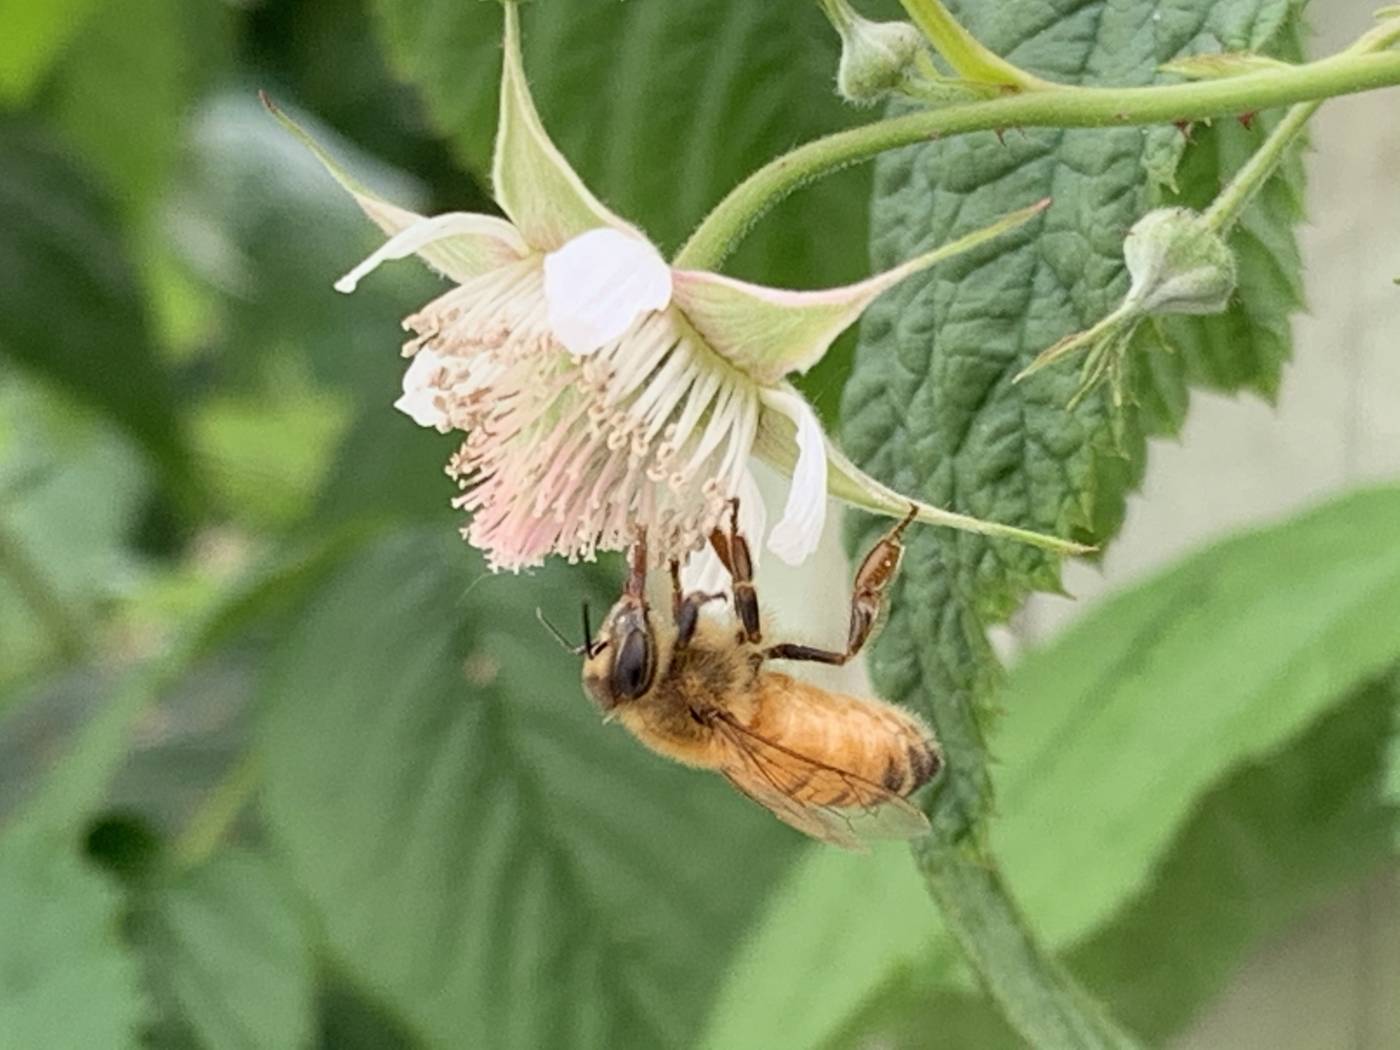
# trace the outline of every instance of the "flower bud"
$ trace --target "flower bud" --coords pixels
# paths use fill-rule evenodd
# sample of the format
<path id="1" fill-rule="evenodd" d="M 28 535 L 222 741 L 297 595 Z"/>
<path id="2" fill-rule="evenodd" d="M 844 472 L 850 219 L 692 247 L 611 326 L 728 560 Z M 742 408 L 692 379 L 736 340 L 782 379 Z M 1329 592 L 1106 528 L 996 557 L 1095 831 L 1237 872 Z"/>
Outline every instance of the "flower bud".
<path id="1" fill-rule="evenodd" d="M 838 93 L 847 101 L 859 105 L 871 105 L 902 88 L 915 72 L 915 63 L 924 46 L 923 37 L 913 25 L 905 22 L 872 22 L 852 13 L 837 26 L 842 38 L 842 51 L 838 67 L 837 82 Z"/>
<path id="2" fill-rule="evenodd" d="M 1210 314 L 1224 311 L 1235 288 L 1236 268 L 1233 255 L 1222 238 L 1201 215 L 1187 208 L 1165 208 L 1148 213 L 1133 226 L 1124 242 L 1123 255 L 1131 280 L 1129 290 L 1119 306 L 1086 331 L 1073 333 L 1041 353 L 1016 377 L 1018 381 L 1081 349 L 1087 351 L 1080 385 L 1070 402 L 1074 404 L 1106 377 L 1113 384 L 1115 401 L 1122 402 L 1122 362 L 1140 325 L 1151 316 L 1173 314 Z"/>
<path id="3" fill-rule="evenodd" d="M 1167 208 L 1150 212 L 1133 226 L 1124 242 L 1124 258 L 1132 281 L 1122 308 L 1135 314 L 1209 314 L 1224 311 L 1235 288 L 1236 269 L 1233 255 L 1223 239 L 1198 213 L 1184 208 Z"/>

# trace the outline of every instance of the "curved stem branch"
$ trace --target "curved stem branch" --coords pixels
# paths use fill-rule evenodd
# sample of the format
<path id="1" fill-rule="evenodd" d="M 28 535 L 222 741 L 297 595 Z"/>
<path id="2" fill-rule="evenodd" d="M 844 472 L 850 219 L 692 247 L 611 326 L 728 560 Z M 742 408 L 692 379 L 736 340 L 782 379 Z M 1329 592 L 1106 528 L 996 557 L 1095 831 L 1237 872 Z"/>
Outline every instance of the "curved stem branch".
<path id="1" fill-rule="evenodd" d="M 939 0 L 901 0 L 904 9 L 916 26 L 958 75 L 970 81 L 1003 86 L 1024 91 L 1050 89 L 1057 86 L 1031 75 L 988 49 L 961 25 Z"/>
<path id="2" fill-rule="evenodd" d="M 1295 104 L 1266 140 L 1215 199 L 1204 215 L 1207 222 L 1217 233 L 1226 234 L 1256 193 L 1267 181 L 1282 160 L 1289 146 L 1304 130 L 1308 121 L 1320 106 L 1321 100 Z M 1361 37 L 1343 54 L 1360 55 L 1382 52 L 1400 39 L 1400 18 L 1391 18 Z"/>
<path id="3" fill-rule="evenodd" d="M 955 134 L 1020 127 L 1094 127 L 1138 125 L 1203 120 L 1359 92 L 1380 87 L 1400 85 L 1400 52 L 1356 53 L 1349 51 L 1315 62 L 1224 79 L 1164 86 L 1131 88 L 1053 87 L 990 100 L 965 103 L 890 118 L 815 140 L 769 163 L 740 184 L 709 214 L 678 253 L 674 265 L 692 269 L 715 269 L 751 225 L 774 204 L 807 182 L 890 149 Z"/>
<path id="4" fill-rule="evenodd" d="M 1303 130 L 1311 117 L 1321 105 L 1320 101 L 1296 104 L 1221 192 L 1217 196 L 1203 215 L 1207 224 L 1219 234 L 1226 234 L 1251 200 L 1267 181 L 1283 158 L 1288 147 Z"/>

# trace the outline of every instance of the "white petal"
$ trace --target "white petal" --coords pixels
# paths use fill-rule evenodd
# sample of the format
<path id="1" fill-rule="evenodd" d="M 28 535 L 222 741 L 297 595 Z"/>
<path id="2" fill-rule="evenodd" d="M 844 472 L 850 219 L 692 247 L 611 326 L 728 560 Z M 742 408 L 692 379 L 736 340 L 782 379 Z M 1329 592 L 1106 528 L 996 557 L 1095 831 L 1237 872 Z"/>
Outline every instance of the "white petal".
<path id="1" fill-rule="evenodd" d="M 432 383 L 442 367 L 441 358 L 430 350 L 420 350 L 405 373 L 402 385 L 403 395 L 394 402 L 394 407 L 408 415 L 420 426 L 442 429 L 447 423 L 447 414 L 435 403 L 442 392 Z"/>
<path id="2" fill-rule="evenodd" d="M 571 353 L 587 355 L 620 337 L 640 315 L 665 308 L 670 303 L 672 287 L 670 269 L 655 248 L 644 240 L 610 228 L 598 228 L 575 237 L 544 259 L 544 289 L 550 326 L 556 339 Z"/>
<path id="3" fill-rule="evenodd" d="M 498 218 L 470 213 L 448 213 L 418 220 L 395 234 L 352 270 L 334 284 L 337 291 L 353 293 L 360 280 L 386 261 L 402 259 L 422 251 L 430 245 L 449 240 L 460 258 L 448 275 L 462 281 L 524 257 L 530 251 L 520 236 L 510 224 Z"/>
<path id="4" fill-rule="evenodd" d="M 796 393 L 780 389 L 763 389 L 760 396 L 766 406 L 786 416 L 795 423 L 798 454 L 783 515 L 769 537 L 767 547 L 787 564 L 800 564 L 818 547 L 825 519 L 828 464 L 824 432 L 812 408 Z"/>
<path id="5" fill-rule="evenodd" d="M 730 594 L 730 575 L 709 544 L 701 549 L 691 554 L 681 571 L 682 589 L 687 594 L 694 592 Z"/>

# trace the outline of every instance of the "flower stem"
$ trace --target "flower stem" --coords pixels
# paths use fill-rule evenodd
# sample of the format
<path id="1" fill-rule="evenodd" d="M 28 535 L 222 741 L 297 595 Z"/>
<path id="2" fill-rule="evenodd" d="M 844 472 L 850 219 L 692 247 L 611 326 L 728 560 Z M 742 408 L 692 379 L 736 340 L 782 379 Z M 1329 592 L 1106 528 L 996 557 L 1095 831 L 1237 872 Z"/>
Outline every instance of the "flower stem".
<path id="1" fill-rule="evenodd" d="M 843 35 L 851 27 L 855 20 L 855 13 L 845 0 L 817 0 L 832 26 Z"/>
<path id="2" fill-rule="evenodd" d="M 1033 76 L 997 55 L 984 46 L 959 23 L 939 0 L 901 0 L 903 7 L 917 27 L 958 75 L 970 81 L 1003 86 L 1023 91 L 1054 89 L 1056 85 Z"/>
<path id="3" fill-rule="evenodd" d="M 916 849 L 916 860 L 948 926 L 1006 1018 L 1031 1047 L 1058 1050 L 1137 1050 L 1140 1044 L 1116 1024 L 1099 1003 L 1093 1000 L 1064 968 L 1038 944 L 1009 895 L 993 858 L 980 843 L 942 843 L 933 838 Z"/>
<path id="4" fill-rule="evenodd" d="M 689 269 L 715 269 L 758 218 L 781 199 L 816 178 L 894 148 L 955 134 L 1020 127 L 1094 127 L 1157 124 L 1228 116 L 1400 84 L 1400 52 L 1362 53 L 1351 50 L 1310 63 L 1216 80 L 1148 87 L 1124 88 L 1054 86 L 983 101 L 968 102 L 889 118 L 817 139 L 765 165 L 736 187 L 703 221 L 677 255 L 674 265 Z"/>
<path id="5" fill-rule="evenodd" d="M 1256 193 L 1274 172 L 1290 145 L 1303 131 L 1308 121 L 1320 106 L 1322 99 L 1294 105 L 1267 139 L 1216 198 L 1204 215 L 1206 221 L 1216 233 L 1227 233 Z M 1400 18 L 1391 18 L 1358 39 L 1343 55 L 1364 55 L 1382 52 L 1400 38 Z"/>
<path id="6" fill-rule="evenodd" d="M 1321 105 L 1320 100 L 1294 105 L 1263 144 L 1217 196 L 1202 216 L 1208 226 L 1217 233 L 1226 234 L 1254 196 L 1263 186 L 1281 161 L 1288 147 L 1303 130 L 1311 117 Z"/>

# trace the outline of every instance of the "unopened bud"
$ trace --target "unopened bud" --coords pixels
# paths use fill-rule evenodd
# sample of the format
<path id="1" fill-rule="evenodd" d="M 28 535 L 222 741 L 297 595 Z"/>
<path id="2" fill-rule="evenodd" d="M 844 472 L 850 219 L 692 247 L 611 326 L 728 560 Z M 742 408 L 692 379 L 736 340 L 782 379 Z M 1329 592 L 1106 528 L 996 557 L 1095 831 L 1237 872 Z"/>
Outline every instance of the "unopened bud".
<path id="1" fill-rule="evenodd" d="M 1150 212 L 1133 226 L 1124 242 L 1124 258 L 1132 281 L 1122 308 L 1136 314 L 1209 314 L 1224 311 L 1235 288 L 1236 269 L 1233 255 L 1221 236 L 1198 213 L 1186 208 L 1167 208 Z"/>
<path id="2" fill-rule="evenodd" d="M 837 26 L 842 38 L 842 48 L 837 77 L 838 93 L 846 100 L 857 105 L 871 105 L 903 87 L 916 72 L 916 60 L 924 46 L 923 37 L 913 25 L 903 22 L 873 22 L 852 14 Z"/>
<path id="3" fill-rule="evenodd" d="M 1018 381 L 1071 354 L 1087 350 L 1081 383 L 1070 402 L 1075 403 L 1106 377 L 1113 385 L 1115 401 L 1122 402 L 1123 360 L 1140 325 L 1152 315 L 1177 314 L 1209 314 L 1224 311 L 1235 288 L 1236 270 L 1233 255 L 1219 234 L 1197 213 L 1187 208 L 1166 208 L 1151 212 L 1135 223 L 1124 242 L 1124 259 L 1131 278 L 1129 291 L 1119 306 L 1089 329 L 1069 335 L 1040 354 L 1016 377 Z"/>

